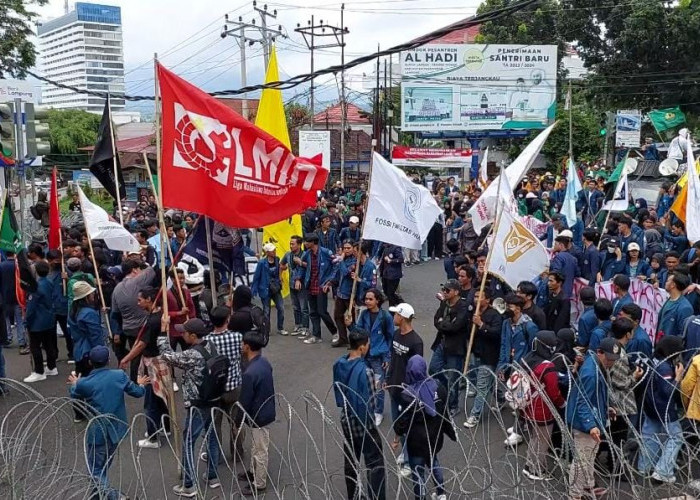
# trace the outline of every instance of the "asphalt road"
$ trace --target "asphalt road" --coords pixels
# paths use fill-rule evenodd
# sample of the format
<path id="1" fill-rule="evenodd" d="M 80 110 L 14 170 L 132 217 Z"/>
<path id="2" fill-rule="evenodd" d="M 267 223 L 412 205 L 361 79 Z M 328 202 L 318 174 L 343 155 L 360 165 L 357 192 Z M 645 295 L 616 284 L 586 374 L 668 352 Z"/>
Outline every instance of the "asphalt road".
<path id="1" fill-rule="evenodd" d="M 310 499 L 345 498 L 345 486 L 343 481 L 342 436 L 339 431 L 338 414 L 331 390 L 333 362 L 345 349 L 331 349 L 329 333 L 324 329 L 324 342 L 319 345 L 306 345 L 294 337 L 273 336 L 264 354 L 273 364 L 277 397 L 277 421 L 272 425 L 268 490 L 261 498 Z M 73 424 L 70 408 L 64 398 L 67 393 L 66 379 L 71 369 L 66 363 L 65 343 L 59 338 L 59 376 L 25 387 L 13 387 L 9 394 L 0 400 L 0 496 L 7 499 L 10 486 L 17 498 L 85 498 L 86 479 L 83 452 L 84 424 Z M 532 483 L 520 474 L 524 461 L 524 447 L 516 454 L 504 447 L 505 429 L 513 424 L 510 412 L 494 412 L 473 431 L 462 427 L 464 411 L 457 418 L 458 442 L 447 441 L 439 459 L 444 467 L 448 498 L 565 498 L 565 487 L 560 479 L 545 483 Z M 173 498 L 172 486 L 178 483 L 178 471 L 172 448 L 168 444 L 157 450 L 141 450 L 135 445 L 145 431 L 142 400 L 127 398 L 128 418 L 134 418 L 130 435 L 122 444 L 110 472 L 110 482 L 133 498 L 150 499 Z M 402 296 L 416 308 L 415 328 L 423 338 L 427 350 L 436 334 L 431 321 L 438 303 L 433 296 L 444 279 L 443 263 L 433 261 L 407 269 L 401 287 Z M 410 484 L 398 475 L 393 454 L 388 444 L 393 438 L 387 403 L 385 420 L 380 429 L 385 439 L 384 448 L 389 498 L 413 498 Z M 202 490 L 201 498 L 240 498 L 232 463 L 222 463 L 218 468 L 223 489 Z M 30 373 L 30 360 L 14 348 L 5 350 L 8 377 L 19 381 Z M 608 498 L 640 498 L 640 491 L 628 492 L 628 486 L 617 484 Z M 671 491 L 657 489 L 643 494 L 649 498 L 670 496 Z M 564 469 L 554 466 L 554 475 L 561 479 Z M 177 411 L 182 425 L 183 409 L 180 400 Z M 198 476 L 205 470 L 204 462 L 198 461 Z M 293 316 L 287 303 L 287 325 Z"/>

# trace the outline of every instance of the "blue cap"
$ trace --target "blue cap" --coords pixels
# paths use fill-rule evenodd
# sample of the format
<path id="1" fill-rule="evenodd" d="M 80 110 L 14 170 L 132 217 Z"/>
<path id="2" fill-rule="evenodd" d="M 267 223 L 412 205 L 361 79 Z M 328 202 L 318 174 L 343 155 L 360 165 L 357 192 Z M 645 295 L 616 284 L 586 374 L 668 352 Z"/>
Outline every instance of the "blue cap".
<path id="1" fill-rule="evenodd" d="M 89 353 L 89 360 L 94 363 L 101 364 L 106 364 L 109 360 L 109 349 L 105 346 L 96 346 L 91 349 Z"/>

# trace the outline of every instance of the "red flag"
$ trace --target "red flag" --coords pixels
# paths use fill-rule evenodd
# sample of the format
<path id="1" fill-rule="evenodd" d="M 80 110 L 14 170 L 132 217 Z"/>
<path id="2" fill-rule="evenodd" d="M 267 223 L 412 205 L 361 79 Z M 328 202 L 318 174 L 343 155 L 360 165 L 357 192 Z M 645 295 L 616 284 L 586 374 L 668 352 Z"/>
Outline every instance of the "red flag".
<path id="1" fill-rule="evenodd" d="M 57 183 L 57 171 L 54 167 L 52 174 L 50 193 L 49 220 L 49 230 L 48 237 L 49 249 L 59 249 L 60 245 L 60 233 L 61 227 Z"/>
<path id="2" fill-rule="evenodd" d="M 162 170 L 163 202 L 165 206 L 198 212 L 232 227 L 260 227 L 274 223 L 301 212 L 316 203 L 316 194 L 325 184 L 329 171 L 309 159 L 297 158 L 279 141 L 207 94 L 159 65 L 158 74 L 162 104 Z"/>

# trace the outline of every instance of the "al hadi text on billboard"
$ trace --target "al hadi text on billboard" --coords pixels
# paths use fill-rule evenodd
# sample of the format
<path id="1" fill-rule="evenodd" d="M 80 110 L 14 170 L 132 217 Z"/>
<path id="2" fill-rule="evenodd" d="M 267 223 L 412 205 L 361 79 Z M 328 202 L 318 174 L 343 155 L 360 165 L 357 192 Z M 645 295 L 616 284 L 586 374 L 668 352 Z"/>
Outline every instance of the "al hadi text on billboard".
<path id="1" fill-rule="evenodd" d="M 545 128 L 554 121 L 556 106 L 557 47 L 553 45 L 485 45 L 473 44 L 447 45 L 424 45 L 401 53 L 402 69 L 402 107 L 401 126 L 404 131 L 535 129 Z"/>

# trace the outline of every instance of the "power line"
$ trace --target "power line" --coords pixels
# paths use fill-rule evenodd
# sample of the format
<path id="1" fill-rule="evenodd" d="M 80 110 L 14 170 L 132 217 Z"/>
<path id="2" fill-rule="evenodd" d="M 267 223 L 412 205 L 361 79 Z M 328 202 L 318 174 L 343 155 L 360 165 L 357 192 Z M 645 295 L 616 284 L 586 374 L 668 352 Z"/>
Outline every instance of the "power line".
<path id="1" fill-rule="evenodd" d="M 312 79 L 322 75 L 335 74 L 345 69 L 349 69 L 379 58 L 421 46 L 455 31 L 469 28 L 487 22 L 497 21 L 537 2 L 537 0 L 523 0 L 517 3 L 485 13 L 476 15 L 445 27 L 406 43 L 398 45 L 388 49 L 357 58 L 344 65 L 336 65 L 308 74 L 299 75 L 286 80 L 228 90 L 219 91 L 208 93 L 212 96 L 224 96 L 237 95 L 249 92 L 271 88 L 283 90 L 293 88 Z M 63 89 L 70 90 L 76 93 L 90 95 L 106 99 L 106 93 L 81 89 L 74 86 L 63 84 L 37 74 L 28 70 L 27 73 L 42 81 Z M 154 96 L 135 96 L 123 94 L 113 94 L 112 97 L 132 101 L 154 100 Z"/>

